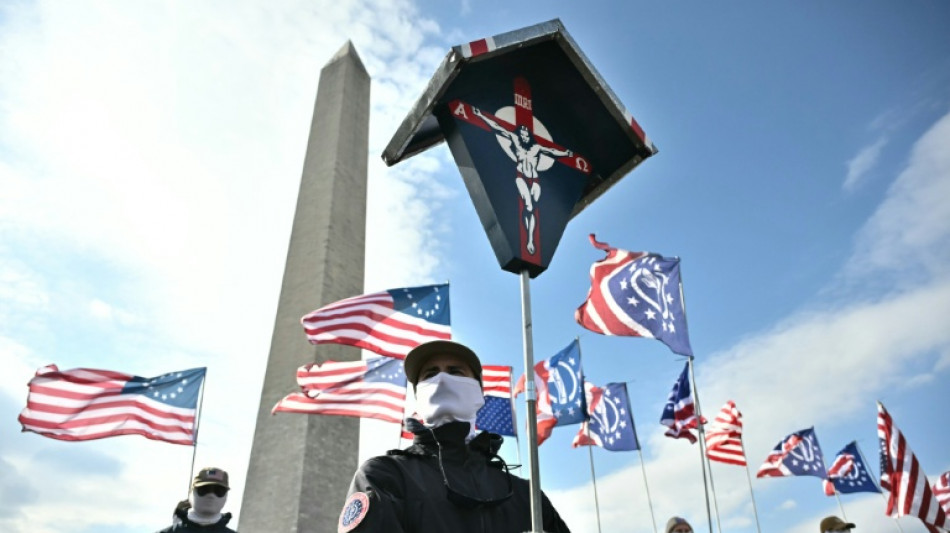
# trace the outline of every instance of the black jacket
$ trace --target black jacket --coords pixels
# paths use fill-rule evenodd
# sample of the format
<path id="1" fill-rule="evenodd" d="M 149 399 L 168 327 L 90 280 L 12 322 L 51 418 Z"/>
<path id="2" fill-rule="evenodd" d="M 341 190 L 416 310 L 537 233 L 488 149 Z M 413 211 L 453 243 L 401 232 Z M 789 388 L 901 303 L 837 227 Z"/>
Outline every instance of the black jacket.
<path id="1" fill-rule="evenodd" d="M 371 458 L 362 465 L 351 482 L 347 504 L 341 517 L 341 531 L 345 525 L 358 522 L 353 532 L 407 533 L 520 533 L 531 530 L 531 519 L 529 482 L 506 472 L 502 461 L 496 454 L 503 440 L 499 435 L 483 432 L 466 445 L 464 441 L 470 427 L 468 423 L 449 423 L 433 430 L 425 429 L 417 430 L 413 445 L 404 450 L 391 450 L 388 455 Z M 542 494 L 543 529 L 549 533 L 570 533 L 547 497 Z M 439 464 L 439 444 L 446 478 L 456 495 L 449 496 Z M 368 503 L 363 514 L 360 502 L 353 503 L 355 493 L 365 493 Z"/>
<path id="2" fill-rule="evenodd" d="M 217 523 L 205 525 L 195 523 L 187 517 L 187 509 L 183 510 L 179 509 L 175 513 L 177 517 L 181 520 L 181 523 L 170 526 L 160 531 L 159 533 L 185 533 L 189 532 L 200 533 L 237 533 L 226 526 L 232 517 L 232 513 L 223 513 L 221 518 Z"/>

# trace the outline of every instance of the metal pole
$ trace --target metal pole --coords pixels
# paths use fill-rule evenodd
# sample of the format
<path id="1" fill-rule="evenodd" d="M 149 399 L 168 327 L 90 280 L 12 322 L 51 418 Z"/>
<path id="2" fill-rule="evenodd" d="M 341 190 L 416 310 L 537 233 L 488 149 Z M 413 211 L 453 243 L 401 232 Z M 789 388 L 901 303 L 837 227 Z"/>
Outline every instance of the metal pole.
<path id="1" fill-rule="evenodd" d="M 536 411 L 537 393 L 534 378 L 533 340 L 530 298 L 530 281 L 527 269 L 520 272 L 522 306 L 525 377 L 526 408 L 530 474 L 529 483 L 531 498 L 532 533 L 543 533 L 543 522 L 541 500 L 540 477 L 538 458 L 537 429 L 537 415 Z"/>
<path id="2" fill-rule="evenodd" d="M 839 508 L 840 511 L 842 515 L 842 519 L 846 522 L 847 522 L 847 518 L 837 490 L 834 486 L 832 481 L 832 485 L 834 489 L 834 494 L 838 504 Z"/>
<path id="3" fill-rule="evenodd" d="M 203 397 L 207 376 L 207 368 L 205 372 L 200 389 L 198 408 L 197 409 L 195 423 L 195 429 L 193 441 L 193 451 L 188 480 L 188 487 L 186 497 L 187 500 L 190 496 L 192 487 L 192 477 L 194 474 L 194 467 L 196 455 L 198 432 L 200 424 L 200 417 L 203 404 Z"/>
<path id="4" fill-rule="evenodd" d="M 698 393 L 693 368 L 693 356 L 688 356 L 688 365 L 692 387 L 695 409 L 698 420 L 698 429 L 700 444 L 701 463 L 703 469 L 704 485 L 709 531 L 713 533 L 711 513 L 709 502 L 709 487 L 706 482 L 706 456 L 704 448 L 705 439 Z M 688 323 L 683 285 L 683 279 L 682 270 L 680 270 L 680 279 L 679 287 L 680 299 L 683 311 L 684 322 Z M 718 508 L 717 510 L 717 524 L 719 523 Z M 721 525 L 718 531 L 721 533 Z M 710 479 L 711 477 L 711 466 L 710 468 Z"/>
<path id="5" fill-rule="evenodd" d="M 645 467 L 642 455 L 642 451 L 638 445 L 638 449 L 637 449 L 640 461 L 646 492 L 648 500 L 648 505 L 650 510 L 654 533 L 658 533 L 658 530 L 649 489 L 645 472 Z"/>
<path id="6" fill-rule="evenodd" d="M 694 400 L 694 404 L 698 421 L 699 443 L 698 449 L 700 453 L 704 484 L 705 499 L 707 514 L 709 531 L 713 532 L 712 519 L 712 512 L 710 507 L 709 490 L 709 483 L 707 479 L 707 473 L 704 446 L 704 433 L 700 408 L 693 369 L 693 356 L 688 356 L 688 365 Z M 682 302 L 682 284 L 680 288 Z M 684 303 L 684 319 L 685 317 L 685 301 Z M 718 513 L 717 515 L 717 524 L 718 522 Z"/>
<path id="7" fill-rule="evenodd" d="M 595 506 L 596 516 L 597 518 L 598 532 L 601 533 L 601 524 L 599 506 L 599 502 L 594 465 L 592 451 L 592 446 L 588 445 L 589 458 L 591 475 L 594 492 Z M 589 421 L 586 428 L 588 439 L 590 439 Z"/>
<path id="8" fill-rule="evenodd" d="M 754 514 L 758 533 L 761 533 L 761 529 L 758 516 L 756 503 L 752 486 L 750 470 L 749 469 L 747 457 L 744 447 L 744 442 L 740 441 L 740 444 L 745 462 L 745 468 L 750 491 L 750 495 L 753 507 Z"/>

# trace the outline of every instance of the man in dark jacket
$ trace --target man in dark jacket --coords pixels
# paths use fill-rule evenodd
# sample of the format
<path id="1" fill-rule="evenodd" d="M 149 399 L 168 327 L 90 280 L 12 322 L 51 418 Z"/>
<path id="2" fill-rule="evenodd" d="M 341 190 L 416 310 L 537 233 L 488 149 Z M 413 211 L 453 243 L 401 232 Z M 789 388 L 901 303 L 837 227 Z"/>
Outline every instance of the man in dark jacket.
<path id="1" fill-rule="evenodd" d="M 221 513 L 229 492 L 228 473 L 221 469 L 210 467 L 203 468 L 193 480 L 190 498 L 179 503 L 174 512 L 174 524 L 158 533 L 181 533 L 188 532 L 211 533 L 237 533 L 226 526 L 232 517 L 231 513 Z"/>
<path id="2" fill-rule="evenodd" d="M 508 473 L 506 464 L 497 454 L 503 438 L 489 432 L 475 433 L 474 424 L 477 411 L 484 403 L 481 381 L 481 365 L 477 356 L 467 347 L 450 341 L 434 341 L 419 346 L 406 355 L 405 368 L 408 381 L 413 384 L 417 400 L 417 411 L 426 424 L 411 419 L 406 426 L 415 434 L 413 444 L 405 450 L 391 450 L 387 455 L 371 458 L 360 467 L 351 483 L 348 497 L 340 516 L 337 532 L 434 533 L 520 533 L 531 530 L 530 490 L 528 481 Z M 543 529 L 549 533 L 570 533 L 546 496 L 542 495 Z"/>

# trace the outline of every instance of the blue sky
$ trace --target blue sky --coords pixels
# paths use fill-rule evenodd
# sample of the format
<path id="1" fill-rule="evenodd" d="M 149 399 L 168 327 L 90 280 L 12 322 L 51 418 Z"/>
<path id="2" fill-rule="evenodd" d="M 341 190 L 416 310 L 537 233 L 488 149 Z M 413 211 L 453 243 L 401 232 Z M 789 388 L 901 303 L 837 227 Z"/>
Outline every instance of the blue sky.
<path id="1" fill-rule="evenodd" d="M 15 532 L 158 530 L 187 486 L 191 449 L 130 437 L 66 444 L 19 432 L 17 421 L 31 373 L 44 364 L 109 368 L 146 376 L 197 366 L 210 367 L 197 461 L 224 467 L 242 489 L 319 69 L 350 38 L 373 78 L 366 291 L 450 280 L 454 336 L 476 349 L 486 363 L 521 365 L 519 278 L 499 269 L 445 145 L 389 169 L 378 156 L 450 46 L 558 17 L 609 85 L 661 150 L 570 223 L 549 269 L 531 284 L 536 358 L 552 355 L 579 335 L 586 374 L 593 382 L 628 381 L 653 507 L 661 526 L 671 514 L 685 515 L 699 531 L 706 520 L 697 448 L 664 437 L 658 415 L 683 362 L 654 340 L 598 337 L 574 324 L 573 311 L 587 295 L 589 264 L 603 256 L 586 241 L 588 232 L 617 247 L 680 256 L 700 399 L 709 416 L 731 398 L 745 415 L 746 448 L 753 473 L 775 443 L 791 432 L 814 425 L 827 459 L 853 439 L 876 464 L 875 400 L 884 401 L 932 479 L 950 467 L 946 389 L 950 372 L 950 79 L 950 5 L 944 2 L 736 2 L 714 5 L 633 2 L 278 2 L 12 2 L 0 8 L 0 365 L 0 530 Z M 569 448 L 574 428 L 559 428 L 539 450 L 543 485 L 574 531 L 595 531 L 588 453 Z M 638 454 L 593 451 L 604 531 L 653 531 Z M 812 532 L 821 517 L 839 510 L 813 477 L 753 480 L 763 531 Z M 713 465 L 723 531 L 755 532 L 744 469 Z M 895 531 L 878 495 L 842 496 L 846 515 L 864 531 Z M 901 519 L 904 532 L 924 531 L 914 519 Z M 516 448 L 508 443 L 504 454 L 516 462 Z M 240 510 L 239 489 L 227 509 Z"/>

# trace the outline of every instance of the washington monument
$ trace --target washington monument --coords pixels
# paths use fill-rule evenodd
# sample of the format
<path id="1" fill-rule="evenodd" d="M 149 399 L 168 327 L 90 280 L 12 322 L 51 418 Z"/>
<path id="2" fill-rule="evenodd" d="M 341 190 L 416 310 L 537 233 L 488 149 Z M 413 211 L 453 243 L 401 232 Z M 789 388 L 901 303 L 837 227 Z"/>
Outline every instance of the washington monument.
<path id="1" fill-rule="evenodd" d="M 334 345 L 310 346 L 299 321 L 303 315 L 326 304 L 363 293 L 368 146 L 370 79 L 352 44 L 348 41 L 321 70 L 271 345 L 262 392 L 240 514 L 239 528 L 242 533 L 335 533 L 337 521 L 352 476 L 358 465 L 359 420 L 355 418 L 282 413 L 271 416 L 271 409 L 285 395 L 300 390 L 296 382 L 296 368 L 310 362 L 359 360 L 360 349 Z"/>

